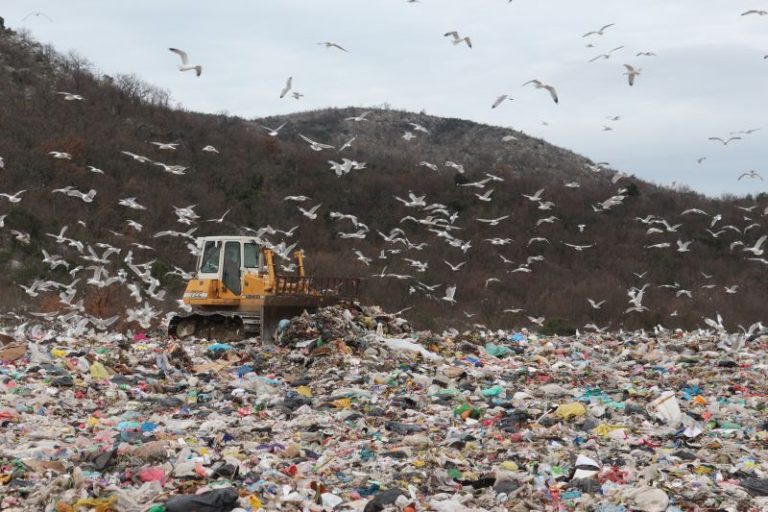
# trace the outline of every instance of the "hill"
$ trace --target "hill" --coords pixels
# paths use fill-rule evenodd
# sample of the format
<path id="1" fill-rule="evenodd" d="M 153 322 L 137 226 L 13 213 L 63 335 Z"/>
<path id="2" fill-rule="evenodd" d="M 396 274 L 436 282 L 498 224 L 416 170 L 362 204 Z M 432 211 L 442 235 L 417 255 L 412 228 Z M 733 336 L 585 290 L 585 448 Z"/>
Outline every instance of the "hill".
<path id="1" fill-rule="evenodd" d="M 544 317 L 547 330 L 566 330 L 592 323 L 612 327 L 701 327 L 703 318 L 723 314 L 728 328 L 766 318 L 766 266 L 744 250 L 766 233 L 763 224 L 768 196 L 715 199 L 684 191 L 665 189 L 596 164 L 579 155 L 510 129 L 387 109 L 339 108 L 254 120 L 171 109 L 171 95 L 131 75 L 107 76 L 96 74 L 85 58 L 75 55 L 63 56 L 23 35 L 6 29 L 0 35 L 0 155 L 3 159 L 0 190 L 19 202 L 1 199 L 0 259 L 3 311 L 46 312 L 72 308 L 60 302 L 61 287 L 28 295 L 23 289 L 39 278 L 65 284 L 79 278 L 66 299 L 98 317 L 120 314 L 145 302 L 160 310 L 174 309 L 184 281 L 171 273 L 175 266 L 190 272 L 195 264 L 185 237 L 154 237 L 158 232 L 195 230 L 193 236 L 258 232 L 273 244 L 297 242 L 306 251 L 310 273 L 369 276 L 366 300 L 394 310 L 413 306 L 407 315 L 417 327 L 457 326 L 479 323 L 492 327 L 531 325 L 527 316 Z M 145 264 L 166 294 L 148 288 L 126 264 L 126 259 Z M 650 310 L 627 313 L 629 288 L 647 286 L 640 304 Z M 345 158 L 365 165 L 338 176 L 328 161 L 342 163 Z M 66 259 L 70 269 L 43 262 L 43 251 Z M 96 272 L 117 282 L 101 287 L 85 283 Z M 298 209 L 320 204 L 316 221 L 305 217 Z M 456 285 L 456 305 L 442 299 L 448 286 Z M 334 147 L 315 152 L 302 136 Z M 424 198 L 421 206 L 407 206 L 409 192 Z M 118 202 L 132 197 L 145 209 L 133 209 Z M 283 199 L 289 194 L 310 196 L 304 204 Z M 356 226 L 332 212 L 355 216 L 365 227 Z M 175 212 L 193 204 L 194 220 Z M 409 275 L 406 279 L 370 277 L 385 273 Z M 677 252 L 677 241 L 690 242 L 689 252 Z M 130 284 L 141 287 L 139 303 L 131 295 Z M 76 266 L 97 266 L 105 270 L 85 269 L 69 274 Z M 358 260 L 355 250 L 372 259 L 369 265 Z M 174 143 L 176 149 L 163 149 L 152 142 Z M 607 301 L 596 310 L 586 300 Z M 265 130 L 285 124 L 274 137 Z M 503 218 L 494 226 L 477 220 Z M 77 197 L 95 191 L 90 203 Z M 694 207 L 707 213 L 681 214 Z M 396 229 L 393 243 L 382 239 Z M 71 158 L 56 158 L 52 152 L 67 153 Z M 226 214 L 223 222 L 205 222 Z M 365 238 L 342 238 L 356 232 Z M 348 120 L 369 111 L 363 120 Z M 80 95 L 81 101 L 60 92 Z"/>

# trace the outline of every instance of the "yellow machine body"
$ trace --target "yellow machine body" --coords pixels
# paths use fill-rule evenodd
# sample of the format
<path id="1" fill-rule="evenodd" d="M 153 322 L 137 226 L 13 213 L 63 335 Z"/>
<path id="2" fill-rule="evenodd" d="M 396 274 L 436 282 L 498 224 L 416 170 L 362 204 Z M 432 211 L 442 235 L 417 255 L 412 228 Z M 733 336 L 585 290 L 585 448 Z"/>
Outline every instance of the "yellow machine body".
<path id="1" fill-rule="evenodd" d="M 271 338 L 279 321 L 341 300 L 356 298 L 360 289 L 361 280 L 345 278 L 314 278 L 305 275 L 304 256 L 302 251 L 294 251 L 290 273 L 278 273 L 276 262 L 276 252 L 262 245 L 257 238 L 236 236 L 200 237 L 198 243 L 199 253 L 196 276 L 188 282 L 182 300 L 192 311 L 174 316 L 169 325 L 169 334 L 180 337 L 194 336 L 227 339 L 236 339 L 252 335 L 261 335 L 262 339 Z"/>

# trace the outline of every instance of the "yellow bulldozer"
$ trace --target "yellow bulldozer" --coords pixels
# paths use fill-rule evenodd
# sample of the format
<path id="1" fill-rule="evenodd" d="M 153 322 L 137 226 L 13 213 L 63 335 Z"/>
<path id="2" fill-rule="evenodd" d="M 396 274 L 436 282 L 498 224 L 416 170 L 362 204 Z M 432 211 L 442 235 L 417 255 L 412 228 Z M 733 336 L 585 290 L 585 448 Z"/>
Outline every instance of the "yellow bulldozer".
<path id="1" fill-rule="evenodd" d="M 168 328 L 169 334 L 178 338 L 197 337 L 222 340 L 239 340 L 247 337 L 260 336 L 262 340 L 271 341 L 276 331 L 279 321 L 344 300 L 358 299 L 362 283 L 361 279 L 351 278 L 313 277 L 305 275 L 304 256 L 302 251 L 293 251 L 295 273 L 278 273 L 275 251 L 263 246 L 255 237 L 239 236 L 212 236 L 197 238 L 199 253 L 195 277 L 188 282 L 182 301 L 192 309 L 188 312 L 178 314 L 171 318 Z"/>

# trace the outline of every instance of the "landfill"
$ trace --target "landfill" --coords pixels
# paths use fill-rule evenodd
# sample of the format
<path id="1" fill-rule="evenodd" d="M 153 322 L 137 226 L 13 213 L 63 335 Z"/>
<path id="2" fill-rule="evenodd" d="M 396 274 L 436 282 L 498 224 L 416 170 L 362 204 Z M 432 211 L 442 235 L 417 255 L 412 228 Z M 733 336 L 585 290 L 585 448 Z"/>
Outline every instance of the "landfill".
<path id="1" fill-rule="evenodd" d="M 415 332 L 407 320 L 361 304 L 341 304 L 281 322 L 276 342 L 171 339 L 159 331 L 128 331 L 69 338 L 41 327 L 0 337 L 0 511 L 199 512 L 278 510 L 315 511 L 549 511 L 644 512 L 768 510 L 768 400 L 766 336 L 749 339 L 711 331 L 592 333 L 549 337 L 526 331 Z"/>

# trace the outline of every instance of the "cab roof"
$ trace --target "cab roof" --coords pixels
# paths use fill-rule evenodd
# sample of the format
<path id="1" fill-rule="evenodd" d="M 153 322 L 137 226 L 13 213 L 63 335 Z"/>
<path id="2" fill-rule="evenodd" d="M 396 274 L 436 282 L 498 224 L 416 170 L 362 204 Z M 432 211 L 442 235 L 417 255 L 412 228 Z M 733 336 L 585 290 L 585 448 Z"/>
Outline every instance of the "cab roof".
<path id="1" fill-rule="evenodd" d="M 209 241 L 220 242 L 229 241 L 246 242 L 250 242 L 259 243 L 257 237 L 253 236 L 207 236 L 205 237 L 199 237 L 196 239 L 198 243 L 204 243 Z"/>

